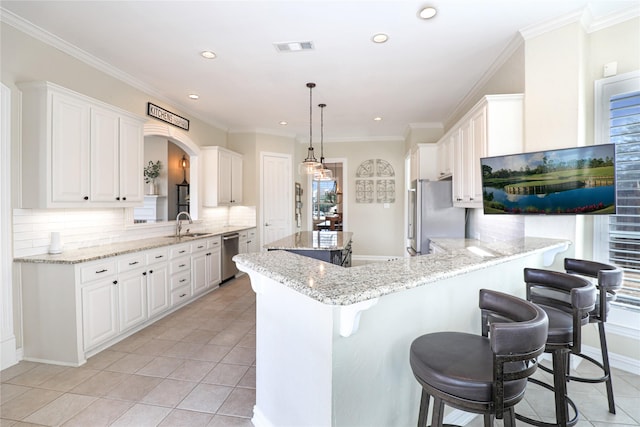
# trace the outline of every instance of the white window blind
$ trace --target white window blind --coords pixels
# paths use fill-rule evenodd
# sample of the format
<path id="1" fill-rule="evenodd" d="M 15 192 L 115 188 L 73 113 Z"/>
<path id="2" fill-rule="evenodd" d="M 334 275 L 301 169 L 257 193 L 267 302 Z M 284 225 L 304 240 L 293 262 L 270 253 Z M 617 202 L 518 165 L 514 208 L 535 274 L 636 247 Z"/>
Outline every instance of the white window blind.
<path id="1" fill-rule="evenodd" d="M 633 92 L 614 96 L 610 98 L 610 142 L 616 144 L 616 197 L 617 213 L 609 217 L 609 261 L 623 268 L 625 273 L 624 287 L 619 296 L 619 302 L 640 306 L 640 92 Z"/>

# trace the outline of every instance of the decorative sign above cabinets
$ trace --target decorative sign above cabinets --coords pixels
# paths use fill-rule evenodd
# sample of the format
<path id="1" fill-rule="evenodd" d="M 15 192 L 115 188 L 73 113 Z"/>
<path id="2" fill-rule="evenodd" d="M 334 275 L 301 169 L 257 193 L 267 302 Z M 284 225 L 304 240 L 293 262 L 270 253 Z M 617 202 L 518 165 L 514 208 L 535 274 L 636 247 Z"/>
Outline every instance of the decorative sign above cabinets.
<path id="1" fill-rule="evenodd" d="M 168 111 L 148 101 L 148 105 L 147 114 L 152 117 L 153 117 L 170 124 L 183 129 L 187 131 L 189 130 L 189 120 L 178 115 L 174 113 Z"/>

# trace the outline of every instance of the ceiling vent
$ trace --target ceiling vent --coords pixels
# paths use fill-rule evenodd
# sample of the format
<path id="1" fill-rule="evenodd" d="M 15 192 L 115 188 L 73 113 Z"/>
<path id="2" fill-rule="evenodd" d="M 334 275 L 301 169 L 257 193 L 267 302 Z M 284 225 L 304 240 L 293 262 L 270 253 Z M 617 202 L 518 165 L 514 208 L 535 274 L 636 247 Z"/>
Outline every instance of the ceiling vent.
<path id="1" fill-rule="evenodd" d="M 314 49 L 312 41 L 305 41 L 303 42 L 292 42 L 274 43 L 275 48 L 279 52 L 292 52 L 312 50 Z"/>

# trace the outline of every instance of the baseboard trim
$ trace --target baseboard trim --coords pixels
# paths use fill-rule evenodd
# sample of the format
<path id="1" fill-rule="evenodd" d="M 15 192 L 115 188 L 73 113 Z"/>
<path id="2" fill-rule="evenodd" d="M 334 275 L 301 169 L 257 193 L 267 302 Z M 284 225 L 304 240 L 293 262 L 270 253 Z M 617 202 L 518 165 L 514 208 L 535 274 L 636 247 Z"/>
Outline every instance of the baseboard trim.
<path id="1" fill-rule="evenodd" d="M 609 362 L 611 367 L 617 369 L 636 375 L 640 375 L 640 360 L 618 354 L 609 352 Z M 601 360 L 602 357 L 600 349 L 601 348 L 583 345 L 582 348 L 582 353 L 597 360 Z M 576 357 L 575 359 L 581 359 Z"/>

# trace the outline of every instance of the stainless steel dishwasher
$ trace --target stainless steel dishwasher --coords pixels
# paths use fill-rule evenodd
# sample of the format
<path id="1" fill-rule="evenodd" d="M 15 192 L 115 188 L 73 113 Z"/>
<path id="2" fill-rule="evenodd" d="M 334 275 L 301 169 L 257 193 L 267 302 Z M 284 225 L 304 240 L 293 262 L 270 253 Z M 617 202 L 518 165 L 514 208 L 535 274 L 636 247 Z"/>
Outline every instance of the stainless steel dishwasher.
<path id="1" fill-rule="evenodd" d="M 232 259 L 239 251 L 239 233 L 228 234 L 222 236 L 222 250 L 221 273 L 223 282 L 235 276 L 239 272 L 234 261 Z"/>

